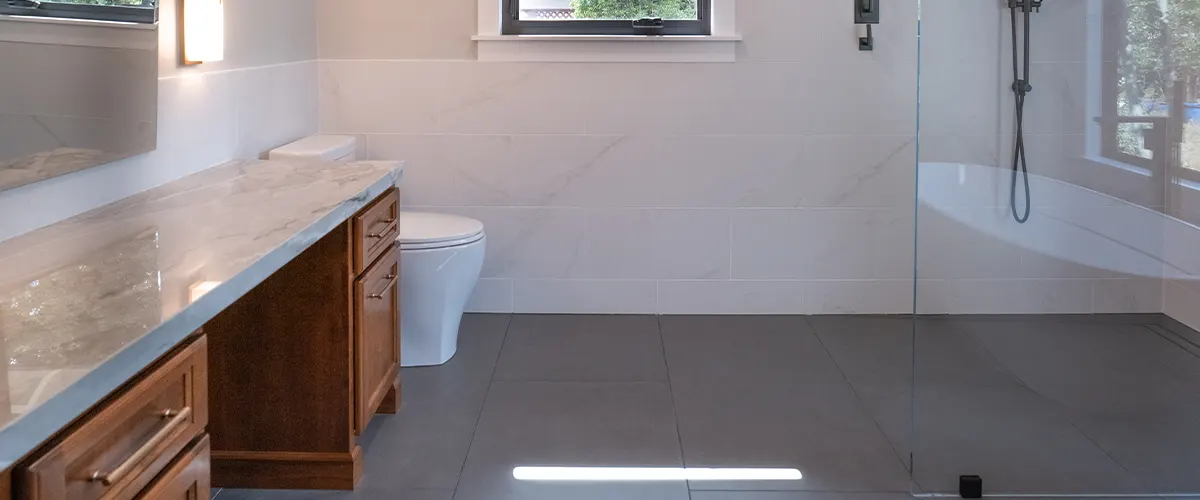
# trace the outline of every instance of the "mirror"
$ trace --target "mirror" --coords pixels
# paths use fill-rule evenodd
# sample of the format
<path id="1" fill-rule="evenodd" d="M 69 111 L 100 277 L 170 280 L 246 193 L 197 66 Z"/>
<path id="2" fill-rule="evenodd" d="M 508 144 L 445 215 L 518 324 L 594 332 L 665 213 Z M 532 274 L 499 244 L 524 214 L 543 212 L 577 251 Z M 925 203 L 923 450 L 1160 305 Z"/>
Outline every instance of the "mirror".
<path id="1" fill-rule="evenodd" d="M 157 143 L 158 37 L 156 24 L 118 23 L 0 15 L 0 65 L 4 75 L 0 82 L 0 192 L 154 150 Z"/>

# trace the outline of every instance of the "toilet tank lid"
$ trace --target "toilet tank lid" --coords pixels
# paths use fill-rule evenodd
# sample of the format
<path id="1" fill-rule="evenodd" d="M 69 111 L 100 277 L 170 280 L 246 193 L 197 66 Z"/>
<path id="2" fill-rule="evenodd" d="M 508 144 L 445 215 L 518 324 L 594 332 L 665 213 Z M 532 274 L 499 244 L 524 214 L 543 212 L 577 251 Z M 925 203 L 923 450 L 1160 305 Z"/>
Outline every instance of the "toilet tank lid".
<path id="1" fill-rule="evenodd" d="M 280 160 L 285 159 L 308 159 L 332 161 L 343 158 L 356 151 L 356 138 L 352 136 L 326 135 L 314 135 L 281 147 L 271 151 L 269 155 L 270 159 Z"/>
<path id="2" fill-rule="evenodd" d="M 460 216 L 431 213 L 401 211 L 399 218 L 399 232 L 398 241 L 402 244 L 420 244 L 462 240 L 479 235 L 484 232 L 484 225 L 480 221 Z"/>

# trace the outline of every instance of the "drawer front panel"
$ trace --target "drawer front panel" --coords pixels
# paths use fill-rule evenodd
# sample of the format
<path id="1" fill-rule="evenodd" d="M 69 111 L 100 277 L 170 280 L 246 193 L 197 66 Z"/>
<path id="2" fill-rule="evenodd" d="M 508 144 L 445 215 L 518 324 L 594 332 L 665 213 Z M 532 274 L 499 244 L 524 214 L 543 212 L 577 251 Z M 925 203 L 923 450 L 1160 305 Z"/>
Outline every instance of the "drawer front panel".
<path id="1" fill-rule="evenodd" d="M 210 446 L 209 437 L 205 436 L 193 444 L 182 454 L 145 490 L 137 498 L 141 500 L 209 500 L 211 495 L 210 470 Z"/>
<path id="2" fill-rule="evenodd" d="M 196 437 L 203 434 L 208 419 L 207 340 L 200 337 L 143 375 L 126 390 L 105 403 L 70 429 L 55 443 L 27 466 L 17 469 L 17 497 L 28 500 L 91 499 L 116 499 L 133 498 L 161 472 Z"/>
<path id="3" fill-rule="evenodd" d="M 378 258 L 394 246 L 398 233 L 399 197 L 397 190 L 392 189 L 359 214 L 353 218 L 354 240 L 354 270 L 356 277 L 369 267 Z"/>

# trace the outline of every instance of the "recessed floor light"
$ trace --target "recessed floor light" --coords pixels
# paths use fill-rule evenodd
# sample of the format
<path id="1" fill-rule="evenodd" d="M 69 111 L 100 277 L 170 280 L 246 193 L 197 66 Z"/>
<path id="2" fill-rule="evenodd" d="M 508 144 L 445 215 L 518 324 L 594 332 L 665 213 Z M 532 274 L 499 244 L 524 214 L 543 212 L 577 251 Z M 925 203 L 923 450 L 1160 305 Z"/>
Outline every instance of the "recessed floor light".
<path id="1" fill-rule="evenodd" d="M 519 480 L 530 481 L 588 481 L 605 482 L 670 481 L 793 481 L 802 479 L 802 474 L 798 469 L 778 468 L 678 468 L 656 467 L 547 467 L 523 466 L 514 468 L 513 477 Z"/>

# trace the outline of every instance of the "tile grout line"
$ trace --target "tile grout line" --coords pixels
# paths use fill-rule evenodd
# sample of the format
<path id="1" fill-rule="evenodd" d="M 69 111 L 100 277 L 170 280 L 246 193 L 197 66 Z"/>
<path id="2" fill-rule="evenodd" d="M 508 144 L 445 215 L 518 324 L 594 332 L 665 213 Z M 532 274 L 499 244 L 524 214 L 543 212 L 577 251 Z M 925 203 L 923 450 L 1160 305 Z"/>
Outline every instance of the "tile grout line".
<path id="1" fill-rule="evenodd" d="M 469 456 L 470 452 L 473 447 L 475 437 L 478 431 L 487 400 L 490 395 L 490 391 L 496 371 L 499 365 L 501 356 L 514 318 L 514 314 L 508 314 L 504 335 L 494 363 L 492 372 L 488 377 L 488 386 L 478 412 L 475 425 L 472 431 L 469 445 L 463 460 L 457 480 L 452 495 L 452 499 L 457 497 L 457 492 L 461 482 Z"/>
<path id="2" fill-rule="evenodd" d="M 679 415 L 677 410 L 674 391 L 666 351 L 667 349 L 662 326 L 662 315 L 656 315 L 655 319 L 659 338 L 664 365 L 666 372 L 669 396 L 671 398 L 673 418 L 680 452 L 680 458 L 683 469 L 687 469 L 686 455 L 683 449 L 682 437 L 679 420 Z M 685 487 L 689 500 L 692 499 L 690 482 L 685 482 Z"/>
<path id="3" fill-rule="evenodd" d="M 877 430 L 884 439 L 889 445 L 897 459 L 901 462 L 901 466 L 909 473 L 910 481 L 915 482 L 912 469 L 913 464 L 906 464 L 903 457 L 902 453 L 897 449 L 896 445 L 884 430 L 875 415 L 867 406 L 859 393 L 842 368 L 823 341 L 817 333 L 817 329 L 810 320 L 810 316 L 801 316 L 805 323 L 809 328 L 813 336 L 818 342 L 830 360 L 838 370 L 839 373 L 858 401 L 863 412 L 870 417 Z M 912 448 L 911 442 L 909 447 Z"/>
<path id="4" fill-rule="evenodd" d="M 981 349 L 1001 368 L 1019 382 L 1021 386 L 1037 397 L 1047 402 L 1054 407 L 1059 416 L 1098 450 L 1102 453 L 1115 465 L 1141 486 L 1143 490 L 1148 490 L 1142 478 L 1131 471 L 1111 454 L 1109 450 L 1100 445 L 1097 441 L 1081 429 L 1069 416 L 1063 409 L 1064 405 L 1055 399 L 1043 394 L 1035 389 L 1015 372 L 972 334 L 960 326 L 952 323 L 951 327 L 961 334 L 966 336 L 972 343 Z M 914 363 L 914 373 L 917 368 Z M 914 409 L 916 403 L 914 400 Z"/>

